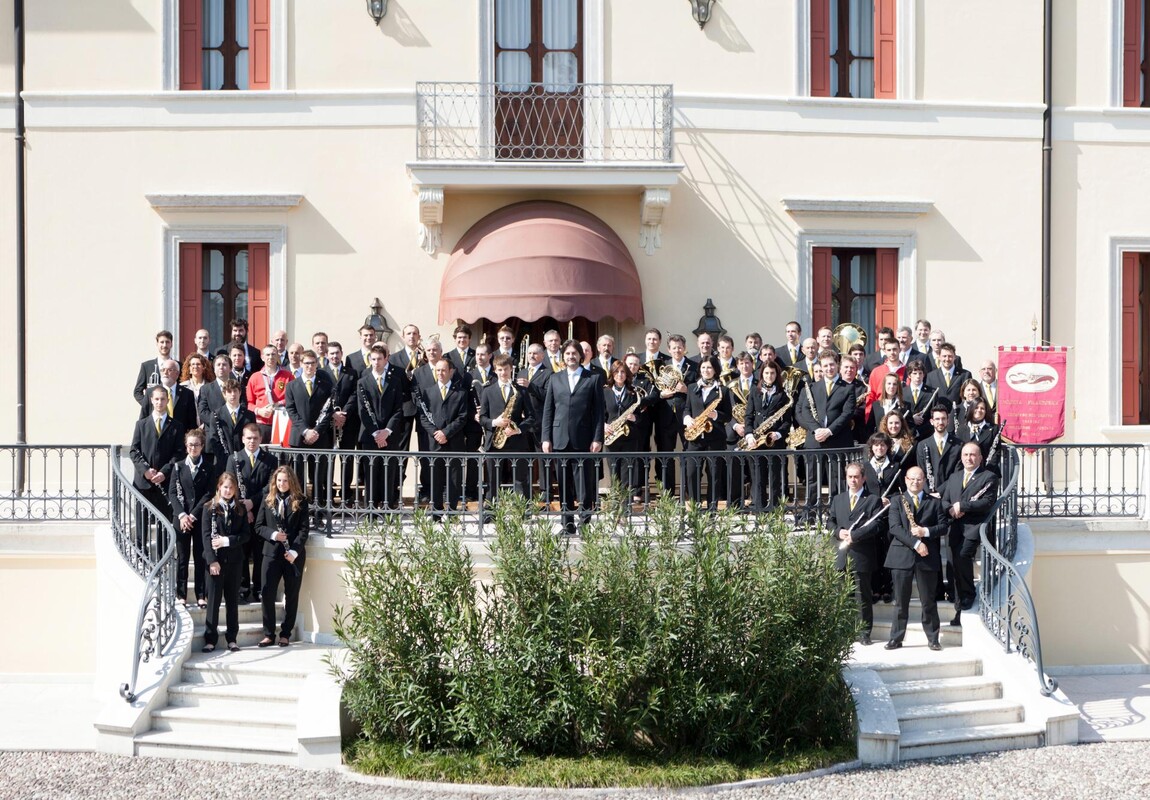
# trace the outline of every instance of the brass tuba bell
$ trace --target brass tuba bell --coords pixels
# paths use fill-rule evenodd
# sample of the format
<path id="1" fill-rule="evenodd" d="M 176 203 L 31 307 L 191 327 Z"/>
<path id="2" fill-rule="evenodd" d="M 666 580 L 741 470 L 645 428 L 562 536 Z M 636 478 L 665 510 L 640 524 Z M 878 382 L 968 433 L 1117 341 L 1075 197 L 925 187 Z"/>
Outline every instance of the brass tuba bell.
<path id="1" fill-rule="evenodd" d="M 851 347 L 856 344 L 866 345 L 867 340 L 867 336 L 863 328 L 851 322 L 847 322 L 836 326 L 833 331 L 833 342 L 839 353 L 844 355 L 848 353 Z"/>

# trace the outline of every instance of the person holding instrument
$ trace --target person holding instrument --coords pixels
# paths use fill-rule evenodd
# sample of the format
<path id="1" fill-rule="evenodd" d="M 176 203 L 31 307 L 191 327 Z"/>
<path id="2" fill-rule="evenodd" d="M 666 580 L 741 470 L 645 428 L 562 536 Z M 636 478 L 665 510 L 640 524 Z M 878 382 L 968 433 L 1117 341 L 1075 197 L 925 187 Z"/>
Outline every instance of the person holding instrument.
<path id="1" fill-rule="evenodd" d="M 295 472 L 286 466 L 280 466 L 274 472 L 268 488 L 267 498 L 260 506 L 256 523 L 256 531 L 263 544 L 263 586 L 262 615 L 263 637 L 257 645 L 262 648 L 276 643 L 275 603 L 281 578 L 284 586 L 285 611 L 279 634 L 278 645 L 283 648 L 290 644 L 298 609 L 298 603 L 306 555 L 305 548 L 309 533 L 308 503 Z"/>
<path id="2" fill-rule="evenodd" d="M 206 504 L 202 530 L 204 559 L 208 566 L 207 606 L 203 652 L 213 652 L 217 647 L 219 607 L 220 600 L 224 599 L 226 611 L 225 642 L 230 653 L 240 649 L 236 641 L 239 627 L 238 606 L 242 566 L 244 562 L 244 545 L 250 536 L 251 529 L 245 508 L 238 501 L 238 480 L 233 472 L 225 472 L 218 478 L 215 496 Z"/>

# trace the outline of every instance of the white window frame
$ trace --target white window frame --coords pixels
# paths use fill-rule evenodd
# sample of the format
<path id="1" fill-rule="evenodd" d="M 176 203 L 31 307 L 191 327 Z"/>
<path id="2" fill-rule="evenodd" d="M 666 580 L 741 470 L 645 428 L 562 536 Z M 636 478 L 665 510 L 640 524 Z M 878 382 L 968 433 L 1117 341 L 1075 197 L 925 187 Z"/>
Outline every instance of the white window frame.
<path id="1" fill-rule="evenodd" d="M 269 332 L 287 328 L 286 311 L 286 249 L 287 227 L 282 225 L 248 226 L 166 225 L 163 230 L 163 253 L 164 275 L 161 302 L 165 330 L 179 331 L 179 250 L 182 243 L 212 243 L 235 244 L 265 243 L 269 245 Z"/>
<path id="2" fill-rule="evenodd" d="M 917 252 L 917 237 L 914 231 L 883 231 L 807 230 L 799 234 L 796 261 L 797 273 L 796 309 L 794 318 L 808 331 L 813 331 L 812 311 L 813 301 L 813 248 L 818 247 L 897 248 L 899 257 L 898 294 L 898 324 L 908 324 L 902 320 L 914 320 L 920 315 L 915 312 L 918 307 Z"/>
<path id="3" fill-rule="evenodd" d="M 270 91 L 281 91 L 287 88 L 287 0 L 270 0 L 271 51 L 270 58 Z M 164 91 L 179 91 L 179 0 L 163 0 L 163 62 L 162 86 Z M 264 90 L 243 90 L 247 91 L 266 91 Z"/>
<path id="4" fill-rule="evenodd" d="M 1116 236 L 1109 239 L 1109 278 L 1107 311 L 1107 327 L 1110 331 L 1110 342 L 1122 342 L 1122 259 L 1127 252 L 1150 253 L 1150 236 Z M 1122 361 L 1120 357 L 1102 359 L 1103 385 L 1111 387 L 1107 403 L 1107 418 L 1102 433 L 1113 441 L 1122 440 L 1145 442 L 1150 430 L 1150 425 L 1123 425 L 1122 420 Z"/>
<path id="5" fill-rule="evenodd" d="M 916 78 L 917 74 L 916 49 L 917 28 L 915 0 L 896 0 L 896 37 L 897 41 L 896 64 L 896 100 L 914 100 L 917 96 Z M 811 98 L 810 49 L 810 0 L 795 0 L 796 38 L 795 91 L 796 97 Z M 865 100 L 869 102 L 872 98 L 814 98 L 820 100 Z"/>

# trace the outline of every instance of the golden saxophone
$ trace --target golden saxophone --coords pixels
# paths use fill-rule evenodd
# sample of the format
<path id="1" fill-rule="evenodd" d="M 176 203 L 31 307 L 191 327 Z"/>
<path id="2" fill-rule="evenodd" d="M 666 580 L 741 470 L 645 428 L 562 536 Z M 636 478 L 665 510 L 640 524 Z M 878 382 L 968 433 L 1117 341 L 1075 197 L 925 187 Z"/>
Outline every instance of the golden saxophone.
<path id="1" fill-rule="evenodd" d="M 709 416 L 711 412 L 715 411 L 723 398 L 722 389 L 720 386 L 716 386 L 716 396 L 691 423 L 684 431 L 684 438 L 688 441 L 694 441 L 704 434 L 713 431 L 713 426 L 712 421 Z"/>
<path id="2" fill-rule="evenodd" d="M 737 450 L 746 451 L 759 449 L 768 442 L 770 429 L 780 420 L 791 407 L 794 401 L 794 397 L 788 397 L 787 402 L 778 410 L 753 430 L 754 441 L 749 445 L 745 438 L 740 440 L 736 448 Z"/>
<path id="3" fill-rule="evenodd" d="M 502 449 L 510 436 L 519 434 L 520 430 L 516 423 L 511 419 L 518 396 L 518 392 L 511 388 L 511 395 L 507 402 L 503 411 L 500 415 L 501 419 L 507 420 L 508 424 L 503 427 L 496 428 L 493 436 L 492 445 L 495 449 Z"/>
<path id="4" fill-rule="evenodd" d="M 625 420 L 639 408 L 646 394 L 643 390 L 636 388 L 636 401 L 617 417 L 611 433 L 605 435 L 603 442 L 604 446 L 610 445 L 619 439 L 629 434 L 630 429 L 628 424 Z M 620 425 L 619 420 L 624 420 Z"/>

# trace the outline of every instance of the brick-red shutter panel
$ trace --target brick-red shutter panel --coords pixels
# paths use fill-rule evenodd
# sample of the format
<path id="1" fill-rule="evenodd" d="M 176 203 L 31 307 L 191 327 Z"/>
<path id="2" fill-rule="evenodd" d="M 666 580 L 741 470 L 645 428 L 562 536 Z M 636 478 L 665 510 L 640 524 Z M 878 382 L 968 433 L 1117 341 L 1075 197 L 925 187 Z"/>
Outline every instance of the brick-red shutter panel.
<path id="1" fill-rule="evenodd" d="M 202 39 L 202 0 L 179 0 L 179 39 L 178 44 L 179 90 L 199 90 L 203 88 L 201 43 Z"/>
<path id="2" fill-rule="evenodd" d="M 831 74 L 830 69 L 830 0 L 810 0 L 810 21 L 811 25 L 810 54 L 811 59 L 810 68 L 811 97 L 830 97 Z"/>
<path id="3" fill-rule="evenodd" d="M 832 271 L 831 267 L 832 253 L 831 248 L 815 247 L 813 251 L 812 262 L 812 334 L 822 327 L 831 327 Z"/>
<path id="4" fill-rule="evenodd" d="M 1143 0 L 1124 0 L 1123 37 L 1123 105 L 1129 107 L 1137 107 L 1141 105 L 1141 40 L 1143 23 L 1142 14 Z"/>
<path id="5" fill-rule="evenodd" d="M 1121 340 L 1125 345 L 1122 349 L 1122 376 L 1121 381 L 1122 403 L 1122 424 L 1138 424 L 1140 417 L 1140 354 L 1141 334 L 1140 326 L 1141 312 L 1140 303 L 1141 285 L 1141 253 L 1124 253 L 1122 260 L 1121 312 L 1122 316 Z"/>
<path id="6" fill-rule="evenodd" d="M 880 327 L 889 327 L 894 331 L 898 326 L 898 272 L 899 252 L 897 248 L 878 248 L 876 252 L 876 325 Z M 859 320 L 865 326 L 867 321 Z"/>
<path id="7" fill-rule="evenodd" d="M 270 0 L 248 0 L 249 4 L 249 89 L 267 90 L 271 88 L 270 69 L 271 30 L 270 11 Z"/>
<path id="8" fill-rule="evenodd" d="M 248 311 L 249 330 L 248 343 L 257 348 L 261 348 L 269 341 L 269 283 L 270 245 L 266 243 L 249 244 L 249 268 Z"/>
<path id="9" fill-rule="evenodd" d="M 875 22 L 875 40 L 874 44 L 875 62 L 874 74 L 875 78 L 874 97 L 881 99 L 895 99 L 897 95 L 897 52 L 896 29 L 896 0 L 875 0 L 874 6 Z"/>
<path id="10" fill-rule="evenodd" d="M 181 243 L 179 247 L 179 321 L 173 357 L 181 359 L 195 349 L 194 340 L 195 333 L 202 325 L 202 245 L 198 243 Z"/>

